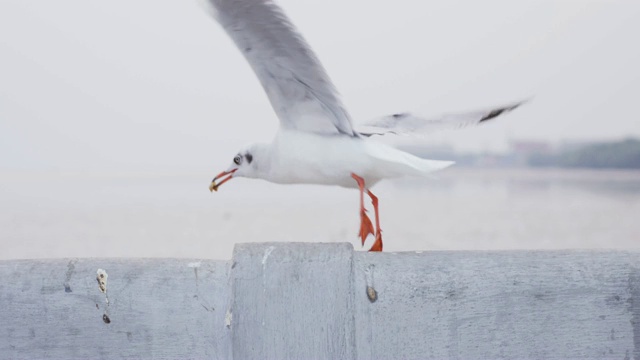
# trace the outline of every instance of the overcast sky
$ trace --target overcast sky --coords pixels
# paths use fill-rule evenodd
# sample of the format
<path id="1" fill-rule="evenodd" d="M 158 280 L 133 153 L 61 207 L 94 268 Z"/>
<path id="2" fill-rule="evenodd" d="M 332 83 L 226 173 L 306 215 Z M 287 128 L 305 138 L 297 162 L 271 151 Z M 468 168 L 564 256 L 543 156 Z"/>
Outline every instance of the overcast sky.
<path id="1" fill-rule="evenodd" d="M 258 140 L 270 140 L 279 124 L 255 76 L 225 33 L 201 8 L 196 1 L 142 0 L 89 1 L 85 0 L 1 0 L 0 5 L 0 170 L 139 171 L 218 171 L 226 167 L 240 146 Z M 470 110 L 534 96 L 534 101 L 510 115 L 486 126 L 443 134 L 422 141 L 435 143 L 452 142 L 460 150 L 503 150 L 509 140 L 615 139 L 640 134 L 640 45 L 640 1 L 512 0 L 381 1 L 361 0 L 280 0 L 282 6 L 317 53 L 341 93 L 355 121 L 395 112 L 416 110 L 426 114 Z"/>

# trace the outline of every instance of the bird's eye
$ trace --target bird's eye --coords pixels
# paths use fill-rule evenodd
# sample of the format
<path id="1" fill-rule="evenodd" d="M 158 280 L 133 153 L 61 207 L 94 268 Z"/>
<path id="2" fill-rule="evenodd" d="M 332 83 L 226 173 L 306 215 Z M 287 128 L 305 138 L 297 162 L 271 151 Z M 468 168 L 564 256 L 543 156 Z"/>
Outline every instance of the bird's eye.
<path id="1" fill-rule="evenodd" d="M 234 160 L 233 160 L 236 165 L 240 165 L 242 160 L 242 157 L 239 155 L 238 155 L 234 157 Z"/>

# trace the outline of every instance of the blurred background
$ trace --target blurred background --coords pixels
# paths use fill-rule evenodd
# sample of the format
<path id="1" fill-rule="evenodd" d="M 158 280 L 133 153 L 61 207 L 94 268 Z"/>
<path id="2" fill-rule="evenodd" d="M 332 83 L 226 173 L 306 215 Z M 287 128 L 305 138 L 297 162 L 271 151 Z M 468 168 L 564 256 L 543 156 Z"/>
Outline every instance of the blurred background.
<path id="1" fill-rule="evenodd" d="M 195 1 L 154 0 L 94 2 L 76 0 L 46 1 L 3 0 L 0 4 L 0 259 L 59 257 L 149 257 L 230 258 L 234 243 L 260 241 L 351 242 L 358 249 L 358 195 L 355 190 L 307 185 L 285 186 L 237 178 L 212 195 L 207 188 L 212 177 L 229 165 L 238 148 L 250 142 L 271 140 L 279 124 L 257 79 L 226 34 Z M 483 126 L 441 133 L 422 139 L 396 138 L 382 139 L 422 157 L 457 160 L 457 165 L 440 173 L 433 179 L 405 179 L 384 182 L 373 189 L 379 197 L 385 250 L 624 248 L 640 248 L 640 94 L 639 1 L 583 0 L 394 1 L 393 5 L 360 0 L 282 0 L 278 1 L 320 57 L 356 122 L 404 110 L 436 115 L 500 105 L 533 96 L 531 102 L 507 116 Z"/>

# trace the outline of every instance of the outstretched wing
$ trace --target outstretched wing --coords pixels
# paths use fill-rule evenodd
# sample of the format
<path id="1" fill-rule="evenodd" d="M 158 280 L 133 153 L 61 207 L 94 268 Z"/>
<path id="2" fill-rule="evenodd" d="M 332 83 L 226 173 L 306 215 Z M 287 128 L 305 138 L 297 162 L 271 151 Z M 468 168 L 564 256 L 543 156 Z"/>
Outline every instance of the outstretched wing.
<path id="1" fill-rule="evenodd" d="M 409 113 L 400 113 L 374 119 L 366 122 L 357 127 L 358 132 L 364 136 L 391 134 L 406 135 L 421 135 L 443 130 L 460 128 L 483 123 L 515 109 L 528 101 L 523 101 L 500 107 L 490 109 L 457 114 L 445 114 L 435 118 L 427 118 Z"/>
<path id="2" fill-rule="evenodd" d="M 259 79 L 281 123 L 281 127 L 310 132 L 359 136 L 353 129 L 350 117 L 340 100 L 335 88 L 316 56 L 281 9 L 270 0 L 204 0 L 211 13 L 227 32 L 245 57 Z"/>

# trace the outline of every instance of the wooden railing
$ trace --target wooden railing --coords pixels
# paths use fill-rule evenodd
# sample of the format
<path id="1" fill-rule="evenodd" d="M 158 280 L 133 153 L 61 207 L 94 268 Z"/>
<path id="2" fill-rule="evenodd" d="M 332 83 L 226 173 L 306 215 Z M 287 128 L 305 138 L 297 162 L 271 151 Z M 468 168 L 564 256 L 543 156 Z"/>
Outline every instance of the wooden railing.
<path id="1" fill-rule="evenodd" d="M 382 253 L 354 252 L 350 244 L 257 243 L 236 245 L 232 261 L 168 259 L 77 259 L 0 261 L 0 359 L 104 359 L 137 358 L 170 359 L 535 359 L 640 359 L 640 252 L 606 251 L 545 251 Z"/>

